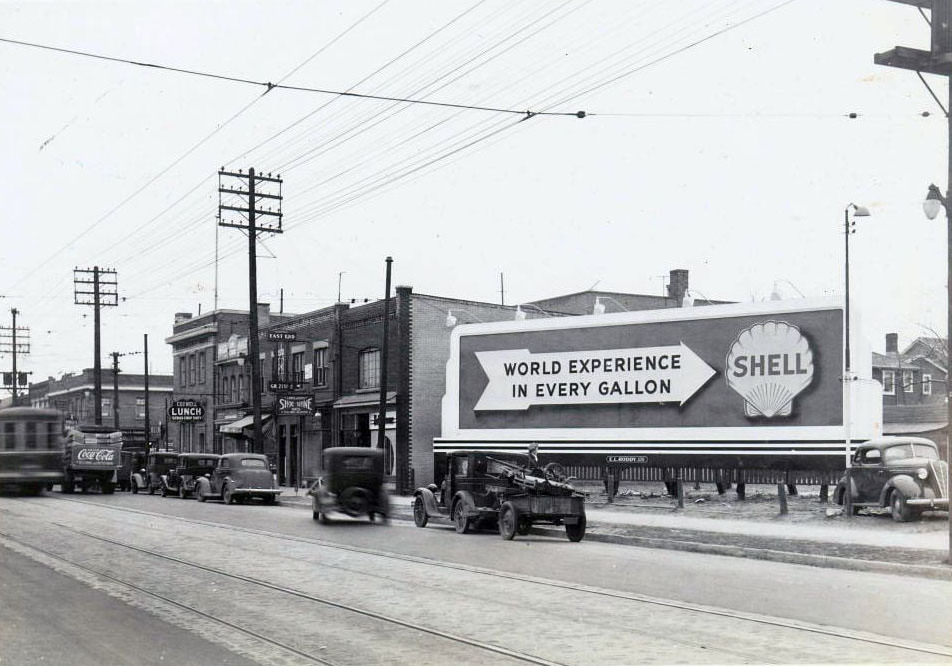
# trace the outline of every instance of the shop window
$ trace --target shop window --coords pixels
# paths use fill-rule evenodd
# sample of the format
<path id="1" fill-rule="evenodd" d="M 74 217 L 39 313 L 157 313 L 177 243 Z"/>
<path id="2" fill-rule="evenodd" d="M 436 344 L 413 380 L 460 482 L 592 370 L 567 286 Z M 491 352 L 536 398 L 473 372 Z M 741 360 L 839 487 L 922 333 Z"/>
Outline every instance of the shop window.
<path id="1" fill-rule="evenodd" d="M 379 349 L 369 349 L 360 352 L 358 359 L 359 389 L 379 388 L 380 370 L 380 353 Z"/>
<path id="2" fill-rule="evenodd" d="M 922 395 L 927 396 L 932 394 L 932 379 L 931 374 L 923 374 L 922 379 Z"/>
<path id="3" fill-rule="evenodd" d="M 327 348 L 314 349 L 314 386 L 327 386 Z"/>
<path id="4" fill-rule="evenodd" d="M 912 370 L 903 370 L 902 374 L 903 390 L 906 393 L 912 393 L 914 390 L 914 374 Z"/>
<path id="5" fill-rule="evenodd" d="M 894 371 L 888 370 L 884 370 L 882 375 L 883 395 L 895 395 L 895 375 Z"/>

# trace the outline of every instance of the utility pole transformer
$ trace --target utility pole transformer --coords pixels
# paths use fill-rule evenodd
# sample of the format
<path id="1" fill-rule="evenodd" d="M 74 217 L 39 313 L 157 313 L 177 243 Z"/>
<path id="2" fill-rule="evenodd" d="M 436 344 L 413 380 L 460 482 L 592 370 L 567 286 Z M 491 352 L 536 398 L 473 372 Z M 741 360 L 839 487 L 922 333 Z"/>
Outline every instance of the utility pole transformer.
<path id="1" fill-rule="evenodd" d="M 100 334 L 100 311 L 102 307 L 118 306 L 117 275 L 115 270 L 95 266 L 91 269 L 74 269 L 74 304 L 81 305 L 91 305 L 94 309 L 94 422 L 97 426 L 102 424 L 102 396 Z"/>
<path id="2" fill-rule="evenodd" d="M 252 373 L 250 390 L 252 401 L 254 428 L 254 440 L 251 452 L 264 453 L 261 419 L 261 396 L 262 388 L 259 352 L 256 261 L 256 244 L 258 233 L 283 233 L 281 205 L 282 199 L 282 181 L 279 175 L 273 178 L 270 173 L 265 176 L 256 174 L 253 167 L 246 172 L 226 172 L 223 167 L 219 172 L 219 225 L 241 229 L 247 233 L 249 241 L 249 351 Z"/>
<path id="3" fill-rule="evenodd" d="M 874 63 L 914 71 L 946 115 L 948 127 L 947 166 L 947 185 L 946 196 L 942 196 L 934 185 L 930 188 L 946 208 L 947 228 L 947 287 L 952 290 L 952 112 L 952 32 L 952 0 L 890 0 L 917 7 L 925 19 L 924 10 L 931 9 L 931 20 L 927 18 L 931 31 L 931 47 L 929 51 L 907 47 L 897 46 L 887 52 L 874 54 Z M 946 460 L 949 468 L 946 484 L 947 489 L 952 483 L 952 370 L 949 366 L 952 361 L 952 297 L 947 304 L 947 319 L 946 342 L 947 347 L 946 370 L 947 421 L 946 426 Z M 923 77 L 922 72 L 946 77 L 949 85 L 947 102 L 944 106 Z M 949 521 L 949 547 L 948 562 L 952 565 L 952 515 Z"/>
<path id="4" fill-rule="evenodd" d="M 9 382 L 5 381 L 3 388 L 11 389 L 13 405 L 16 406 L 18 395 L 18 387 L 27 385 L 28 372 L 18 372 L 17 358 L 18 354 L 30 354 L 29 327 L 17 327 L 17 316 L 20 312 L 15 308 L 11 308 L 12 325 L 8 327 L 0 326 L 0 353 L 10 353 L 12 357 L 12 371 Z"/>

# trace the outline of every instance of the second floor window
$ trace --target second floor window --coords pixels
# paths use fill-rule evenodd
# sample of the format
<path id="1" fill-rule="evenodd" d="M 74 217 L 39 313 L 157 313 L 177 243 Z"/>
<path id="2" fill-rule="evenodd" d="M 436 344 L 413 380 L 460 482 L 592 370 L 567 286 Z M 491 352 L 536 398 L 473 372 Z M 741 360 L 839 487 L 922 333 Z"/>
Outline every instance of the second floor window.
<path id="1" fill-rule="evenodd" d="M 291 365 L 292 381 L 299 382 L 304 382 L 304 352 L 292 353 L 291 360 Z"/>
<path id="2" fill-rule="evenodd" d="M 188 381 L 190 385 L 194 385 L 196 382 L 196 362 L 195 355 L 189 355 L 188 360 L 188 371 L 189 377 Z"/>
<path id="3" fill-rule="evenodd" d="M 930 374 L 923 374 L 922 379 L 922 395 L 932 395 L 932 379 Z"/>
<path id="4" fill-rule="evenodd" d="M 187 382 L 186 365 L 186 357 L 179 357 L 179 384 L 181 387 L 185 387 Z"/>
<path id="5" fill-rule="evenodd" d="M 327 371 L 326 348 L 314 349 L 314 386 L 326 386 L 327 382 Z"/>
<path id="6" fill-rule="evenodd" d="M 201 351 L 198 356 L 198 383 L 203 384 L 206 382 L 206 351 Z"/>
<path id="7" fill-rule="evenodd" d="M 112 402 L 110 398 L 102 398 L 102 417 L 108 417 L 112 415 L 111 409 L 112 405 Z"/>
<path id="8" fill-rule="evenodd" d="M 380 368 L 380 353 L 379 349 L 368 349 L 359 353 L 358 362 L 358 388 L 362 389 L 375 388 L 379 388 Z"/>
<path id="9" fill-rule="evenodd" d="M 913 371 L 909 370 L 904 370 L 902 373 L 903 391 L 906 393 L 912 393 L 914 390 L 914 375 Z"/>
<path id="10" fill-rule="evenodd" d="M 144 421 L 146 412 L 145 409 L 145 397 L 136 397 L 136 418 Z"/>
<path id="11" fill-rule="evenodd" d="M 884 370 L 882 376 L 883 393 L 886 395 L 895 395 L 895 375 L 894 371 Z"/>

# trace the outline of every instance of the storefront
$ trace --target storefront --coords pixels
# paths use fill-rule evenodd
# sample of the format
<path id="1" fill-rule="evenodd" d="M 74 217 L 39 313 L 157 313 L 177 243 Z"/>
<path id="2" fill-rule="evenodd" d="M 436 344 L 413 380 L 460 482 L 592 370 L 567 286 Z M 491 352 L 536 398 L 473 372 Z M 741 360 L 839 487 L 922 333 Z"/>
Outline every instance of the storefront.
<path id="1" fill-rule="evenodd" d="M 346 396 L 339 399 L 333 405 L 338 414 L 338 422 L 340 426 L 340 445 L 379 448 L 384 450 L 388 477 L 395 476 L 396 408 L 396 391 L 386 393 L 386 420 L 383 441 L 379 441 L 379 393 L 363 393 Z"/>

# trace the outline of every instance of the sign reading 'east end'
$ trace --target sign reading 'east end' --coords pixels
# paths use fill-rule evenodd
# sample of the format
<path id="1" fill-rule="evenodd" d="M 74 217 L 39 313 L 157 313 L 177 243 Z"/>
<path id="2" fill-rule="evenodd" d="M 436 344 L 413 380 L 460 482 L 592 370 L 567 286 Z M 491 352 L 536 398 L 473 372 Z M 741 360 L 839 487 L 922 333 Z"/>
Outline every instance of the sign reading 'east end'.
<path id="1" fill-rule="evenodd" d="M 671 346 L 547 353 L 532 353 L 526 349 L 475 352 L 476 356 L 489 381 L 474 408 L 478 411 L 525 410 L 534 405 L 672 402 L 683 405 L 717 372 L 688 347 L 682 343 Z"/>
<path id="2" fill-rule="evenodd" d="M 203 405 L 196 401 L 191 399 L 180 399 L 172 401 L 168 409 L 168 415 L 170 420 L 174 422 L 195 422 L 204 420 L 205 416 L 205 409 Z"/>

